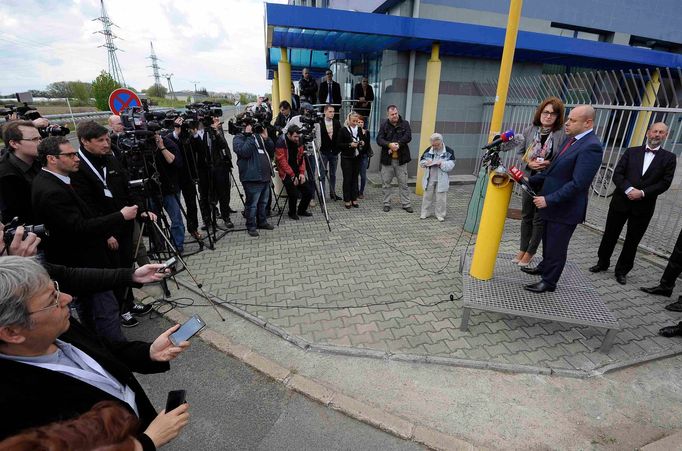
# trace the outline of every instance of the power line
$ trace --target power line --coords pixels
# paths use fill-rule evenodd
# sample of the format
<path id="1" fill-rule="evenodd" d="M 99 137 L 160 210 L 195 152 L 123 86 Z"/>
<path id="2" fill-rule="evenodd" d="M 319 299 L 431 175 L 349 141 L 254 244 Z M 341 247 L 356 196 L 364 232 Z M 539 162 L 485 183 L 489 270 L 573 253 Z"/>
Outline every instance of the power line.
<path id="1" fill-rule="evenodd" d="M 152 64 L 146 67 L 151 67 L 153 71 L 154 85 L 158 87 L 162 87 L 161 83 L 159 71 L 161 69 L 158 64 L 158 59 L 155 53 L 152 40 L 150 42 L 151 52 L 148 58 L 151 60 Z"/>
<path id="2" fill-rule="evenodd" d="M 125 86 L 125 82 L 122 70 L 117 58 L 116 50 L 120 50 L 115 45 L 114 40 L 119 38 L 111 31 L 112 26 L 116 26 L 109 18 L 104 5 L 103 0 L 100 0 L 101 4 L 101 16 L 92 21 L 101 21 L 104 29 L 96 32 L 105 36 L 105 44 L 99 46 L 107 49 L 108 53 L 108 65 L 109 73 L 121 86 Z"/>

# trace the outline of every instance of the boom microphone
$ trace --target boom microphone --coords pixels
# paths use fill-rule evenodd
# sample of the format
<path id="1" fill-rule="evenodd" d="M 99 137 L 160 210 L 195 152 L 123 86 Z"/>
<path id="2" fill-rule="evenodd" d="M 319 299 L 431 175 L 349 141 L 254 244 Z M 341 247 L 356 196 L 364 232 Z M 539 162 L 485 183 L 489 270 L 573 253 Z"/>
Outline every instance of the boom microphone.
<path id="1" fill-rule="evenodd" d="M 513 138 L 515 134 L 513 129 L 509 129 L 500 135 L 499 137 L 488 144 L 482 147 L 483 150 L 489 150 L 500 145 L 501 144 L 507 142 Z"/>

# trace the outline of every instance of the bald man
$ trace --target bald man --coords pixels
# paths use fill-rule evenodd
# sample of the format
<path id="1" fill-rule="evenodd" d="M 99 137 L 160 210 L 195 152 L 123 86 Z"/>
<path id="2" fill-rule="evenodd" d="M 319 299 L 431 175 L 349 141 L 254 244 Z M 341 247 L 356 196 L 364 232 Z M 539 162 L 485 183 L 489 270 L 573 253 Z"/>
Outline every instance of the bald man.
<path id="1" fill-rule="evenodd" d="M 595 114 L 594 108 L 589 105 L 578 105 L 571 111 L 564 125 L 567 138 L 560 146 L 551 164 L 546 170 L 531 177 L 529 181 L 533 187 L 541 195 L 535 197 L 533 201 L 545 225 L 543 233 L 543 261 L 535 268 L 524 267 L 520 269 L 529 274 L 542 276 L 542 281 L 524 286 L 526 290 L 537 293 L 554 292 L 566 262 L 569 243 L 577 224 L 584 222 L 587 206 L 589 189 L 592 181 L 601 164 L 603 152 L 602 145 L 593 130 Z"/>
<path id="2" fill-rule="evenodd" d="M 627 222 L 627 232 L 623 247 L 615 267 L 615 279 L 622 285 L 626 285 L 626 276 L 633 267 L 638 245 L 646 231 L 655 209 L 657 197 L 668 190 L 673 180 L 676 166 L 676 155 L 662 148 L 662 144 L 668 136 L 668 126 L 664 123 L 658 122 L 651 125 L 646 133 L 646 145 L 627 148 L 614 169 L 613 182 L 616 186 L 609 208 L 605 229 L 598 252 L 598 263 L 588 270 L 595 273 L 607 270 L 616 244 L 624 226 Z"/>
<path id="3" fill-rule="evenodd" d="M 121 153 L 118 144 L 119 137 L 121 136 L 125 129 L 122 122 L 120 116 L 116 115 L 110 115 L 108 119 L 108 124 L 111 129 L 109 134 L 111 142 L 111 149 L 116 158 L 121 162 L 124 163 L 121 159 Z"/>

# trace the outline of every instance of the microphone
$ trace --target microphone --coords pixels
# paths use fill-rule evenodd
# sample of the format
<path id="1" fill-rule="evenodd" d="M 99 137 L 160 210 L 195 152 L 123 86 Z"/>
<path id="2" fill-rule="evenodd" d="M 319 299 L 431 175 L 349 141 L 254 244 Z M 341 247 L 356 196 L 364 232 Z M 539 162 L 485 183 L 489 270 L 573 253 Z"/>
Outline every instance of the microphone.
<path id="1" fill-rule="evenodd" d="M 515 134 L 513 129 L 509 129 L 500 135 L 499 137 L 488 144 L 482 147 L 483 150 L 489 150 L 503 143 L 507 142 L 513 138 Z"/>
<path id="2" fill-rule="evenodd" d="M 524 174 L 521 170 L 514 166 L 511 166 L 508 171 L 508 173 L 514 181 L 518 183 L 521 187 L 526 192 L 533 197 L 536 197 L 537 195 L 524 178 Z"/>

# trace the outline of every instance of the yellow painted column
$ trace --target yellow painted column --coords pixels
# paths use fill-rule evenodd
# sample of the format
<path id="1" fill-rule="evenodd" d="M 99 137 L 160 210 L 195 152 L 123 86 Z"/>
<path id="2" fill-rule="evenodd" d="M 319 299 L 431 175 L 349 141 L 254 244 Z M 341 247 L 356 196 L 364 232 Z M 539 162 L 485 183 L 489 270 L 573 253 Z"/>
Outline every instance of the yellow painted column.
<path id="1" fill-rule="evenodd" d="M 512 183 L 507 180 L 507 183 L 493 183 L 493 180 L 500 181 L 493 172 L 489 178 L 478 235 L 469 272 L 472 277 L 481 280 L 488 280 L 492 278 L 512 189 Z M 519 23 L 522 7 L 522 0 L 511 0 L 497 88 L 489 138 L 500 133 L 508 91 L 510 77 L 512 69 Z"/>
<path id="2" fill-rule="evenodd" d="M 274 71 L 273 75 L 272 86 L 272 94 L 271 92 L 272 98 L 273 114 L 272 123 L 274 123 L 277 115 L 275 112 L 276 110 L 278 113 L 278 107 L 280 102 L 279 85 L 279 80 L 278 71 Z"/>
<path id="3" fill-rule="evenodd" d="M 279 100 L 280 102 L 285 100 L 291 103 L 291 66 L 288 58 L 287 49 L 284 47 L 280 47 L 281 55 L 278 65 L 279 83 Z M 277 104 L 273 103 L 273 115 L 277 116 L 274 111 L 279 112 L 279 103 Z"/>
<path id="4" fill-rule="evenodd" d="M 638 146 L 642 145 L 646 134 L 651 116 L 651 111 L 641 111 L 638 115 L 636 123 L 629 143 L 629 147 Z M 651 107 L 655 105 L 660 85 L 660 73 L 659 69 L 656 69 L 647 84 L 642 99 L 641 106 L 646 107 Z"/>
<path id="5" fill-rule="evenodd" d="M 419 158 L 430 145 L 430 137 L 435 131 L 441 69 L 441 62 L 439 58 L 439 52 L 440 44 L 436 42 L 432 44 L 431 57 L 427 64 L 423 103 L 422 116 L 418 154 Z M 423 190 L 422 181 L 424 169 L 418 166 L 415 194 L 419 195 L 423 195 Z"/>

